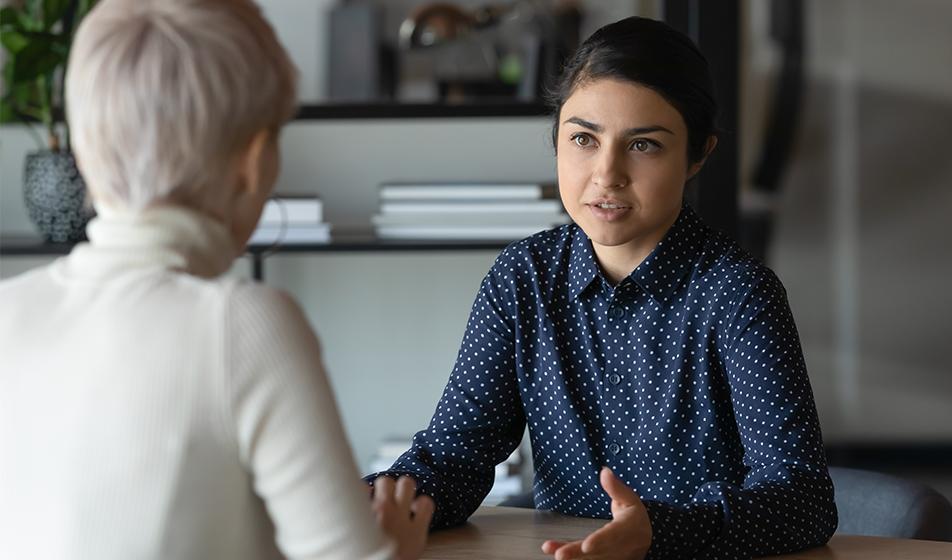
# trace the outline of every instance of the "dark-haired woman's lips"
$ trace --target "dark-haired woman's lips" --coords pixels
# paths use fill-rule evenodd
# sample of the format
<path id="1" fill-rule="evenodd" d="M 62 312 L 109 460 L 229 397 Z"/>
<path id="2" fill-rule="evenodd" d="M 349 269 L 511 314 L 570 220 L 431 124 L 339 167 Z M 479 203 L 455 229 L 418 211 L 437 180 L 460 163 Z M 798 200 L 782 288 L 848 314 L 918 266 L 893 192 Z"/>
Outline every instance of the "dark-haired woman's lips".
<path id="1" fill-rule="evenodd" d="M 592 214 L 598 219 L 610 222 L 620 220 L 630 211 L 632 207 L 621 202 L 615 201 L 598 201 L 586 204 Z"/>

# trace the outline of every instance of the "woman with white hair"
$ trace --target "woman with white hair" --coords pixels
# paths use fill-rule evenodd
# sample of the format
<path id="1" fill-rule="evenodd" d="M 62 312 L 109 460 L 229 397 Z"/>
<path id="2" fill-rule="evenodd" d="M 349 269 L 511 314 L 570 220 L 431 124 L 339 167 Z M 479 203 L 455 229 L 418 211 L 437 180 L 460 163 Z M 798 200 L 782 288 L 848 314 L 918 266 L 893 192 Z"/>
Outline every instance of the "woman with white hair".
<path id="1" fill-rule="evenodd" d="M 295 106 L 295 74 L 290 60 L 256 6 L 249 0 L 103 0 L 83 22 L 74 40 L 67 75 L 67 98 L 75 152 L 99 216 L 88 227 L 89 240 L 55 263 L 0 283 L 0 549 L 4 558 L 71 559 L 416 558 L 422 551 L 434 506 L 429 498 L 418 497 L 411 479 L 379 483 L 372 503 L 360 481 L 324 370 L 318 341 L 299 307 L 285 293 L 223 275 L 247 243 L 278 174 L 278 134 Z"/>

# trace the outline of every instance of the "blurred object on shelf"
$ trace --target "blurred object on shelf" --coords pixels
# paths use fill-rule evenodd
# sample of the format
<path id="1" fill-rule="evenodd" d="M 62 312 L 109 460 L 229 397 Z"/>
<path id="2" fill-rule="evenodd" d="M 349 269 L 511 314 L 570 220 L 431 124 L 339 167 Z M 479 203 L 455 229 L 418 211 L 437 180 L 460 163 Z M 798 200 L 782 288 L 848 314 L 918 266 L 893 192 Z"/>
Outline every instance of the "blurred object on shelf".
<path id="1" fill-rule="evenodd" d="M 248 243 L 254 245 L 270 244 L 274 245 L 291 244 L 325 243 L 330 241 L 330 224 L 323 222 L 323 204 L 320 198 L 313 196 L 279 196 L 273 197 L 267 201 L 256 229 Z"/>
<path id="2" fill-rule="evenodd" d="M 406 13 L 393 13 L 405 7 L 362 1 L 342 3 L 331 10 L 329 32 L 328 97 L 334 103 L 391 102 L 462 104 L 473 102 L 540 102 L 549 81 L 559 72 L 564 59 L 578 47 L 582 14 L 576 1 L 519 0 L 470 7 L 444 2 L 417 4 Z"/>

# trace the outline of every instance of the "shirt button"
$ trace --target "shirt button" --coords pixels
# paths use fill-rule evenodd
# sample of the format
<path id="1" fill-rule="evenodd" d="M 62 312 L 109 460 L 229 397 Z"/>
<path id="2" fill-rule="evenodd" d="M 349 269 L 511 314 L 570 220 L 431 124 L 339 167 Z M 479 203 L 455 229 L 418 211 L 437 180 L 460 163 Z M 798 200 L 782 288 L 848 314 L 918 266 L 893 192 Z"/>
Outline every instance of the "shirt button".
<path id="1" fill-rule="evenodd" d="M 620 453 L 622 448 L 618 443 L 613 442 L 608 446 L 608 450 L 614 455 L 616 455 Z"/>
<path id="2" fill-rule="evenodd" d="M 617 319 L 623 318 L 625 314 L 625 310 L 621 307 L 616 307 L 611 310 L 611 316 Z"/>
<path id="3" fill-rule="evenodd" d="M 614 385 L 618 385 L 619 384 L 621 380 L 621 376 L 617 374 L 610 374 L 609 379 L 610 383 Z"/>

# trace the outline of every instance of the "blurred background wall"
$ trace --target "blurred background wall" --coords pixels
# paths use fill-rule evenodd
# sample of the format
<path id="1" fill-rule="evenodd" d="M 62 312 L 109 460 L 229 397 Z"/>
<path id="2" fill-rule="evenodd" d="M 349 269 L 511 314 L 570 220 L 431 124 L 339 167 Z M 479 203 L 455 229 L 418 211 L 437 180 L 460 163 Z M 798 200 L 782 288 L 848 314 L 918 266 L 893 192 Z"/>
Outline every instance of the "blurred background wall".
<path id="1" fill-rule="evenodd" d="M 952 3 L 942 0 L 810 0 L 803 2 L 804 77 L 802 102 L 789 159 L 774 197 L 759 196 L 752 175 L 762 152 L 782 55 L 770 33 L 770 1 L 746 0 L 743 5 L 741 128 L 741 209 L 747 214 L 772 208 L 772 233 L 764 256 L 785 283 L 800 332 L 827 442 L 835 449 L 834 462 L 900 472 L 930 482 L 952 497 L 952 296 L 952 238 L 948 224 L 952 201 L 952 71 Z M 267 283 L 289 290 L 300 300 L 322 340 L 331 377 L 360 467 L 367 471 L 379 442 L 392 436 L 407 437 L 427 423 L 451 368 L 476 287 L 495 257 L 495 251 L 277 255 L 267 259 Z M 365 227 L 377 204 L 377 185 L 386 180 L 546 181 L 556 178 L 546 117 L 490 118 L 317 120 L 295 121 L 284 132 L 278 193 L 321 194 L 329 221 L 339 228 Z M 300 69 L 302 102 L 319 102 L 327 96 L 327 44 L 321 39 L 332 2 L 261 1 Z M 23 207 L 21 185 L 23 155 L 36 147 L 26 126 L 0 126 L 0 234 L 33 232 Z M 630 13 L 657 14 L 657 2 L 581 2 L 586 31 Z M 5 257 L 0 263 L 0 277 L 8 277 L 49 261 L 42 258 Z M 249 275 L 248 264 L 237 262 L 233 274 Z"/>
<path id="2" fill-rule="evenodd" d="M 952 493 L 952 366 L 949 344 L 952 340 L 952 233 L 948 224 L 952 205 L 952 160 L 947 155 L 952 145 L 952 37 L 946 23 L 952 20 L 952 3 L 941 0 L 890 1 L 886 0 L 805 1 L 805 83 L 803 107 L 790 161 L 774 202 L 775 230 L 766 258 L 785 283 L 798 324 L 827 442 L 842 450 L 834 459 L 886 470 L 906 471 Z M 766 91 L 778 68 L 779 55 L 768 45 L 765 2 L 748 2 L 748 70 L 745 74 L 744 169 L 749 172 L 762 148 Z M 747 174 L 746 193 L 754 188 Z"/>

